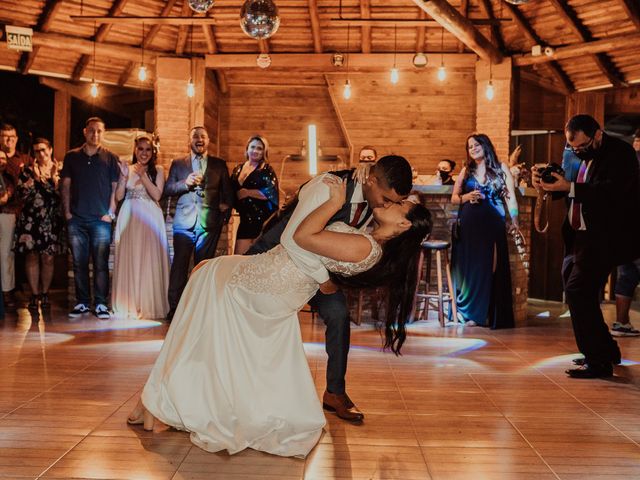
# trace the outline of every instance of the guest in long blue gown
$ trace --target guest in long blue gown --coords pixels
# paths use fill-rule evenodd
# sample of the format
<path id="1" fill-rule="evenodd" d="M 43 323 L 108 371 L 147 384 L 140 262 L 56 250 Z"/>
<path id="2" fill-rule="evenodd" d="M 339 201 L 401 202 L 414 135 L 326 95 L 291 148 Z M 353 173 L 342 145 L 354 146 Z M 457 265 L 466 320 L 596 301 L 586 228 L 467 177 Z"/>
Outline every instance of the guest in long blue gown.
<path id="1" fill-rule="evenodd" d="M 452 203 L 460 205 L 458 216 L 460 223 L 459 236 L 453 240 L 452 265 L 458 315 L 462 316 L 467 326 L 487 326 L 493 329 L 514 327 L 514 322 L 507 234 L 506 211 L 508 207 L 510 220 L 509 231 L 518 229 L 518 211 L 513 178 L 507 165 L 498 160 L 495 150 L 489 137 L 483 134 L 473 134 L 467 138 L 467 160 L 453 188 Z"/>

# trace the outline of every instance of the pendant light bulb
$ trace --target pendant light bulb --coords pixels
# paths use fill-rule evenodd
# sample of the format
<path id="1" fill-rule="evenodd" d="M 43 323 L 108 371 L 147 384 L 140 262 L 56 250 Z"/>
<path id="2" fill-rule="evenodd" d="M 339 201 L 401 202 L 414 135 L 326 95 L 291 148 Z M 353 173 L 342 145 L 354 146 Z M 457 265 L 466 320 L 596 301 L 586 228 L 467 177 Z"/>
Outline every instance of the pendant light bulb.
<path id="1" fill-rule="evenodd" d="M 489 101 L 493 100 L 495 95 L 495 90 L 491 80 L 487 85 L 485 93 L 486 97 Z"/>
<path id="2" fill-rule="evenodd" d="M 193 79 L 190 79 L 187 85 L 187 95 L 189 98 L 193 98 L 195 95 L 195 86 L 192 80 Z"/>
<path id="3" fill-rule="evenodd" d="M 90 93 L 91 97 L 96 98 L 98 97 L 99 92 L 98 88 L 98 84 L 94 81 L 91 85 L 90 89 Z"/>
<path id="4" fill-rule="evenodd" d="M 349 100 L 351 97 L 352 92 L 351 91 L 351 85 L 349 80 L 347 79 L 345 82 L 343 92 L 343 97 L 345 100 Z"/>
<path id="5" fill-rule="evenodd" d="M 394 67 L 394 68 L 391 69 L 390 74 L 390 80 L 393 85 L 397 84 L 399 80 L 399 73 L 398 69 Z"/>
<path id="6" fill-rule="evenodd" d="M 440 64 L 442 65 L 438 68 L 437 76 L 438 80 L 442 82 L 446 79 L 447 73 L 444 64 Z"/>
<path id="7" fill-rule="evenodd" d="M 141 64 L 138 70 L 138 79 L 143 82 L 144 81 L 147 79 L 147 70 L 145 66 Z"/>

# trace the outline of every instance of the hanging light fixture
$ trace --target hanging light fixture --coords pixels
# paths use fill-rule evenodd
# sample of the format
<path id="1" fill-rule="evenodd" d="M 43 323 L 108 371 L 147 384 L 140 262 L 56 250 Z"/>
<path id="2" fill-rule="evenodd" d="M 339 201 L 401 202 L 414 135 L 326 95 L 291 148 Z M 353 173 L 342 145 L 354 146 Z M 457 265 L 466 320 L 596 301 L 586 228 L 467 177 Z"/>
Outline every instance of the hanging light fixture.
<path id="1" fill-rule="evenodd" d="M 144 31 L 144 23 L 142 23 L 142 27 L 141 48 L 141 62 L 140 66 L 138 70 L 138 79 L 142 82 L 144 82 L 147 78 L 147 70 L 144 64 L 144 42 L 145 44 L 144 38 L 145 40 Z"/>
<path id="2" fill-rule="evenodd" d="M 92 81 L 90 89 L 90 94 L 92 98 L 97 98 L 99 94 L 98 84 L 95 80 L 96 66 L 96 38 L 97 26 L 94 20 L 94 26 L 93 49 L 93 62 Z"/>
<path id="3" fill-rule="evenodd" d="M 347 24 L 347 38 L 346 61 L 346 67 L 347 77 L 344 85 L 343 94 L 343 98 L 348 101 L 351 97 L 351 86 L 349 78 L 349 58 L 350 28 L 350 24 Z"/>
<path id="4" fill-rule="evenodd" d="M 525 4 L 529 2 L 529 0 L 506 0 L 507 2 L 513 5 L 520 5 Z"/>
<path id="5" fill-rule="evenodd" d="M 489 81 L 486 87 L 485 94 L 486 98 L 490 101 L 492 101 L 493 100 L 495 95 L 495 91 L 494 87 L 492 83 L 492 65 L 490 61 L 489 68 L 490 72 Z"/>
<path id="6" fill-rule="evenodd" d="M 393 85 L 397 84 L 399 80 L 399 72 L 396 66 L 397 46 L 397 24 L 394 24 L 394 58 L 393 67 L 390 72 L 390 80 Z"/>
<path id="7" fill-rule="evenodd" d="M 444 63 L 444 50 L 443 46 L 444 28 L 442 28 L 441 33 L 441 64 L 439 68 L 438 67 L 437 77 L 440 82 L 443 82 L 446 78 L 447 74 L 446 69 Z"/>

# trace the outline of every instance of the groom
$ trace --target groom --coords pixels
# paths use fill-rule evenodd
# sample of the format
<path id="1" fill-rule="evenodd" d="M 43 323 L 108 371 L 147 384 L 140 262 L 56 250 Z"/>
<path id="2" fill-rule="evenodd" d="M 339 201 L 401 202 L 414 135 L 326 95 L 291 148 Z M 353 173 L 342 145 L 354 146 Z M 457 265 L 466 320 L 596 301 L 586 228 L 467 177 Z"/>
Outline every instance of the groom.
<path id="1" fill-rule="evenodd" d="M 348 311 L 345 295 L 329 279 L 329 275 L 317 256 L 292 255 L 292 258 L 299 268 L 320 283 L 320 289 L 309 303 L 315 308 L 325 323 L 326 351 L 328 355 L 327 370 L 327 386 L 323 396 L 323 407 L 330 411 L 335 411 L 338 417 L 351 422 L 358 423 L 364 419 L 364 414 L 352 403 L 345 390 L 345 379 L 350 341 L 350 329 Z M 407 197 L 412 187 L 412 175 L 411 166 L 404 157 L 391 155 L 382 158 L 371 167 L 367 180 L 363 184 L 352 179 L 353 169 L 336 172 L 330 172 L 347 180 L 347 200 L 340 211 L 328 223 L 343 222 L 358 228 L 364 228 L 369 222 L 373 208 L 384 207 L 400 202 Z M 265 252 L 280 243 L 282 234 L 288 224 L 297 225 L 314 209 L 328 199 L 328 189 L 319 176 L 302 186 L 296 199 L 282 209 L 277 219 L 269 225 L 247 253 L 251 255 Z M 282 238 L 283 245 L 288 249 L 299 249 L 290 238 Z M 295 231 L 288 227 L 288 232 Z"/>

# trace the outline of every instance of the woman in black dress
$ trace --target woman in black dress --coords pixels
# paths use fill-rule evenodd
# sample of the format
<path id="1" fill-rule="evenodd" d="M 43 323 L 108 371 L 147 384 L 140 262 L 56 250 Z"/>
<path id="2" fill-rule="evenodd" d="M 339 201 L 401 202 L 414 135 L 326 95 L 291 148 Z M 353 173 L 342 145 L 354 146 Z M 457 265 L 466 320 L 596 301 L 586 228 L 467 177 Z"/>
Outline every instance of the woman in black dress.
<path id="1" fill-rule="evenodd" d="M 453 240 L 452 266 L 458 314 L 462 316 L 468 326 L 488 326 L 492 329 L 514 327 L 509 257 L 507 241 L 506 208 L 508 208 L 511 221 L 510 230 L 518 228 L 518 210 L 513 179 L 508 166 L 499 161 L 490 139 L 485 134 L 473 134 L 467 138 L 467 160 L 453 188 L 452 203 L 460 205 L 458 217 L 460 226 L 458 238 Z"/>
<path id="2" fill-rule="evenodd" d="M 263 224 L 278 207 L 278 183 L 276 175 L 272 167 L 267 163 L 268 157 L 268 141 L 263 137 L 255 134 L 247 142 L 245 153 L 246 161 L 234 168 L 231 178 L 236 194 L 237 201 L 235 207 L 240 216 L 240 224 L 238 229 L 234 253 L 239 255 L 244 254 L 251 245 L 260 234 Z"/>
<path id="3" fill-rule="evenodd" d="M 52 156 L 52 148 L 50 142 L 43 138 L 37 138 L 33 145 L 35 160 L 32 166 L 25 166 L 19 176 L 17 184 L 17 192 L 23 204 L 16 226 L 15 235 L 15 252 L 27 254 L 25 263 L 27 279 L 33 294 L 27 308 L 37 310 L 39 301 L 43 310 L 50 307 L 48 292 L 53 276 L 55 254 L 61 251 L 63 223 L 61 213 L 61 200 L 57 189 L 59 177 L 58 164 Z"/>

